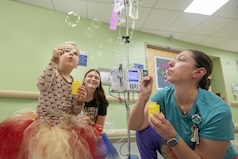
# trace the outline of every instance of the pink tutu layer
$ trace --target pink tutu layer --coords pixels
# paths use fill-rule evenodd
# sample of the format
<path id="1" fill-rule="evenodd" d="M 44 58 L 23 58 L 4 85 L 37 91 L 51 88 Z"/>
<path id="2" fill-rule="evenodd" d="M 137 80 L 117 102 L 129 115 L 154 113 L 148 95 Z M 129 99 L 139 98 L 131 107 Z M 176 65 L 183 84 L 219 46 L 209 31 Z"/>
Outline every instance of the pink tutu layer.
<path id="1" fill-rule="evenodd" d="M 14 115 L 14 116 L 7 119 L 0 124 L 0 159 L 17 159 L 20 152 L 20 147 L 22 143 L 23 139 L 23 133 L 26 128 L 34 121 L 35 121 L 37 117 L 35 112 L 34 114 L 34 112 L 32 111 L 26 112 L 22 112 L 19 114 Z"/>
<path id="2" fill-rule="evenodd" d="M 57 125 L 53 125 L 43 120 L 38 118 L 37 114 L 33 111 L 29 111 L 25 112 L 22 112 L 9 118 L 1 123 L 0 124 L 0 159 L 58 159 L 56 158 L 65 159 L 104 159 L 107 153 L 107 148 L 100 135 L 96 130 L 96 129 L 83 120 L 74 116 L 65 116 L 65 120 Z"/>

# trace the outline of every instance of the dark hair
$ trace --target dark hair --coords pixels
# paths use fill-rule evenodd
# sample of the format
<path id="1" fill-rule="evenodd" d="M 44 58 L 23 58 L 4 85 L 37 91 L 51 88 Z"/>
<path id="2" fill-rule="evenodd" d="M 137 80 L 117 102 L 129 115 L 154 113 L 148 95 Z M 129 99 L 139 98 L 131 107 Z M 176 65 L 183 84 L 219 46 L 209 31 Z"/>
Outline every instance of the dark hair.
<path id="1" fill-rule="evenodd" d="M 99 74 L 100 80 L 99 87 L 97 87 L 94 93 L 94 96 L 97 102 L 98 107 L 99 106 L 99 102 L 100 100 L 104 102 L 106 105 L 107 107 L 109 104 L 109 103 L 107 99 L 106 98 L 103 87 L 102 88 L 101 79 L 100 72 L 96 69 L 91 69 L 87 71 L 84 77 L 84 79 L 87 75 L 89 73 L 93 71 L 97 72 L 98 76 Z"/>
<path id="2" fill-rule="evenodd" d="M 209 78 L 208 78 L 211 74 L 212 73 L 213 65 L 211 58 L 206 54 L 200 51 L 191 49 L 187 49 L 187 50 L 192 52 L 193 56 L 194 59 L 196 63 L 196 67 L 199 68 L 203 67 L 204 68 L 206 69 L 206 73 L 200 81 L 199 83 L 199 87 L 203 88 L 204 89 L 208 90 L 211 83 Z"/>

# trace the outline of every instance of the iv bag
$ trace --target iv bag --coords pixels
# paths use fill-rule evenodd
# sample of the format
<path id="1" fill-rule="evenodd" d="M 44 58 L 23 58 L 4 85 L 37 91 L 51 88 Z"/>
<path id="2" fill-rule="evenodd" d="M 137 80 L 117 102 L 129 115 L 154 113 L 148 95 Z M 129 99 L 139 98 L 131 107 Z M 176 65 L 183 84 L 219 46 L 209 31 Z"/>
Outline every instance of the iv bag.
<path id="1" fill-rule="evenodd" d="M 133 19 L 138 19 L 138 8 L 139 4 L 138 0 L 130 0 L 129 3 L 129 16 Z"/>
<path id="2" fill-rule="evenodd" d="M 125 7 L 124 4 L 124 0 L 114 0 L 114 7 L 113 7 L 115 12 L 119 12 Z"/>

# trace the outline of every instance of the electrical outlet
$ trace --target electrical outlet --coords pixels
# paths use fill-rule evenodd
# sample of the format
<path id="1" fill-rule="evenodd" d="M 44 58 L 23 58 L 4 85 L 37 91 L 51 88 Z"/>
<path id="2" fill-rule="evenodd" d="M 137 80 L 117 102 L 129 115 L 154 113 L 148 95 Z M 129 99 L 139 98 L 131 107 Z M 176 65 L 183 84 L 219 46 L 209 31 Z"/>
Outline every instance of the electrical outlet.
<path id="1" fill-rule="evenodd" d="M 110 84 L 111 80 L 111 72 L 100 72 L 101 80 L 102 84 Z"/>

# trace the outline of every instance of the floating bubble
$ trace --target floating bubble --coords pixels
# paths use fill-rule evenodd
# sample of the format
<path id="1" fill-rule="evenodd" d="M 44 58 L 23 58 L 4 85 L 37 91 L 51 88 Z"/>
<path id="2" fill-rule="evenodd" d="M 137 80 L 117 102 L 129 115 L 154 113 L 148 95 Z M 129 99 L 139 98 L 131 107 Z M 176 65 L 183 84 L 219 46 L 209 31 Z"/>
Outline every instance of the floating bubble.
<path id="1" fill-rule="evenodd" d="M 85 35 L 88 37 L 92 37 L 94 33 L 94 30 L 89 27 L 85 30 Z"/>
<path id="2" fill-rule="evenodd" d="M 123 45 L 123 41 L 121 37 L 118 37 L 116 43 L 119 45 Z"/>
<path id="3" fill-rule="evenodd" d="M 115 50 L 115 55 L 116 57 L 120 57 L 119 52 L 118 50 Z"/>
<path id="4" fill-rule="evenodd" d="M 95 56 L 93 55 L 91 55 L 90 58 L 91 61 L 94 61 L 95 60 Z"/>
<path id="5" fill-rule="evenodd" d="M 118 64 L 122 61 L 122 58 L 119 51 L 117 50 L 116 49 L 114 55 L 117 60 Z"/>
<path id="6" fill-rule="evenodd" d="M 98 19 L 93 19 L 91 23 L 91 26 L 96 29 L 98 29 L 100 27 L 101 23 Z"/>
<path id="7" fill-rule="evenodd" d="M 95 54 L 95 49 L 94 48 L 90 48 L 89 50 L 89 54 Z"/>
<path id="8" fill-rule="evenodd" d="M 124 60 L 122 58 L 119 51 L 117 49 L 115 52 L 115 57 L 117 62 L 117 66 L 118 66 L 123 63 L 122 61 Z"/>
<path id="9" fill-rule="evenodd" d="M 103 48 L 103 44 L 99 44 L 99 48 Z"/>
<path id="10" fill-rule="evenodd" d="M 108 38 L 107 41 L 110 45 L 113 41 L 112 38 Z"/>
<path id="11" fill-rule="evenodd" d="M 133 38 L 134 30 L 133 31 L 132 29 L 130 38 L 132 39 Z"/>
<path id="12" fill-rule="evenodd" d="M 154 66 L 150 63 L 148 63 L 148 67 L 152 67 Z"/>
<path id="13" fill-rule="evenodd" d="M 104 53 L 100 50 L 97 51 L 97 56 L 101 57 L 103 54 Z"/>
<path id="14" fill-rule="evenodd" d="M 125 23 L 126 21 L 126 19 L 125 18 L 121 18 L 120 21 L 121 23 Z"/>
<path id="15" fill-rule="evenodd" d="M 68 14 L 65 19 L 65 21 L 69 26 L 73 27 L 77 26 L 78 22 L 79 24 L 80 17 L 81 16 L 79 16 L 75 13 L 73 11 L 69 11 L 71 12 L 68 12 Z"/>
<path id="16" fill-rule="evenodd" d="M 125 68 L 132 68 L 133 66 L 133 65 L 127 62 L 125 64 Z"/>
<path id="17" fill-rule="evenodd" d="M 116 128 L 116 126 L 114 122 L 112 121 L 106 121 L 104 125 L 104 129 L 107 129 L 109 134 L 115 133 L 114 132 Z"/>

